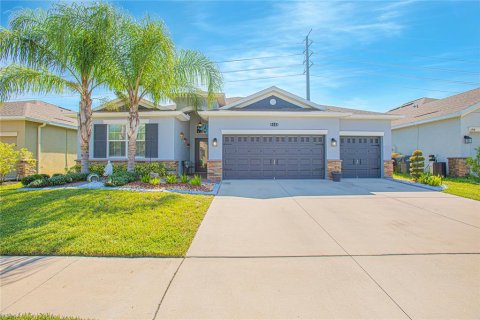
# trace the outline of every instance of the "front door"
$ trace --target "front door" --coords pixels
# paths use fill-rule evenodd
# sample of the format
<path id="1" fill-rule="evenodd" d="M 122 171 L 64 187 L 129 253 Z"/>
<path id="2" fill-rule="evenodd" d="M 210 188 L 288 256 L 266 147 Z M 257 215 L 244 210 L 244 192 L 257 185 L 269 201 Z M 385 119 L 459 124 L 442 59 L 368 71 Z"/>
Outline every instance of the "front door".
<path id="1" fill-rule="evenodd" d="M 205 172 L 207 171 L 208 149 L 208 139 L 206 138 L 196 138 L 195 141 L 195 171 L 198 172 Z"/>

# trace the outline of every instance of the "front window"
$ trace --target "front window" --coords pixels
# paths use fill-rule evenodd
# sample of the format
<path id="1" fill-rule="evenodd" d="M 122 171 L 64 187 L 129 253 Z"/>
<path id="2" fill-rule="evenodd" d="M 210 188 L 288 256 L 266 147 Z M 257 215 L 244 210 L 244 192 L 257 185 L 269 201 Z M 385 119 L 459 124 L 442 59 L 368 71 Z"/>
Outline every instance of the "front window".
<path id="1" fill-rule="evenodd" d="M 138 134 L 137 132 L 136 147 L 136 156 L 139 157 L 145 157 L 145 124 L 141 124 L 139 127 Z"/>
<path id="2" fill-rule="evenodd" d="M 127 136 L 126 131 L 126 126 L 117 124 L 110 124 L 108 127 L 108 139 L 109 153 L 109 157 L 125 157 L 126 153 L 126 140 Z"/>

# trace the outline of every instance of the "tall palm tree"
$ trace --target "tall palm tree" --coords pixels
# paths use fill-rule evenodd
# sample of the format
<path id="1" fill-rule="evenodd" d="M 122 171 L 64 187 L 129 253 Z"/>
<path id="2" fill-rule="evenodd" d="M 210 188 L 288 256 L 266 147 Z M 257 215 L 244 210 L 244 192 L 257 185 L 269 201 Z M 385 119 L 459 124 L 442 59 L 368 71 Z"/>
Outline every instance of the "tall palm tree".
<path id="1" fill-rule="evenodd" d="M 129 109 L 129 127 L 127 132 L 128 142 L 128 162 L 127 169 L 132 172 L 135 166 L 136 140 L 139 127 L 139 103 L 143 97 L 151 97 L 156 105 L 163 101 L 181 98 L 198 102 L 198 94 L 202 88 L 206 88 L 208 101 L 212 102 L 216 94 L 222 87 L 222 76 L 215 64 L 199 52 L 186 50 L 177 53 L 163 23 L 146 18 L 141 22 L 137 22 L 127 17 L 120 23 L 121 35 L 118 39 L 115 52 L 115 68 L 111 68 L 110 86 L 125 103 Z"/>
<path id="2" fill-rule="evenodd" d="M 16 12 L 10 21 L 9 28 L 0 28 L 0 59 L 9 65 L 4 68 L 0 69 L 0 100 L 5 100 L 13 95 L 26 92 L 39 93 L 62 93 L 66 91 L 75 92 L 80 95 L 79 112 L 79 121 L 81 156 L 81 172 L 88 172 L 89 146 L 92 124 L 92 94 L 94 90 L 103 84 L 109 71 L 112 61 L 111 53 L 117 31 L 117 12 L 113 7 L 107 4 L 97 4 L 74 3 L 70 4 L 54 4 L 48 11 L 27 9 Z"/>

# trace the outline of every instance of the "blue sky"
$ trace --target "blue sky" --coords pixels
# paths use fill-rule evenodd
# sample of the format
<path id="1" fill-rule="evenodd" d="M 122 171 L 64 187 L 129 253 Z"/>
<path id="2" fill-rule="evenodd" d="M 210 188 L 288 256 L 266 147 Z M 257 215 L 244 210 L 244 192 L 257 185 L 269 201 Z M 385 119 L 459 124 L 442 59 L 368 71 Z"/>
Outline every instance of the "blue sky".
<path id="1" fill-rule="evenodd" d="M 305 97 L 305 78 L 303 74 L 303 39 L 311 28 L 313 64 L 311 71 L 311 100 L 317 103 L 379 111 L 384 111 L 408 101 L 424 96 L 440 98 L 480 86 L 480 1 L 369 1 L 342 2 L 324 1 L 307 2 L 290 1 L 111 1 L 139 18 L 147 14 L 154 18 L 164 20 L 177 47 L 200 50 L 216 61 L 223 72 L 225 81 L 224 90 L 228 96 L 244 96 L 274 85 Z M 1 0 L 1 24 L 6 27 L 12 10 L 27 7 L 38 7 L 47 8 L 53 2 L 37 1 L 7 1 Z M 74 110 L 78 109 L 78 96 L 67 93 L 60 96 L 35 96 L 31 94 L 15 97 L 14 100 L 39 98 Z M 103 89 L 95 93 L 96 101 L 113 95 Z M 220 62 L 267 56 L 271 58 L 226 62 Z M 246 69 L 257 69 L 239 72 Z"/>

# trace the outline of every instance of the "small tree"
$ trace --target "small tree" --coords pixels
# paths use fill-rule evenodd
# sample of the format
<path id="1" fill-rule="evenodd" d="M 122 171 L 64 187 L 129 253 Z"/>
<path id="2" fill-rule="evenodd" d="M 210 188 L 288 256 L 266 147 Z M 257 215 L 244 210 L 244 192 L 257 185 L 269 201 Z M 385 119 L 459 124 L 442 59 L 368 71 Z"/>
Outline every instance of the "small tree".
<path id="1" fill-rule="evenodd" d="M 27 161 L 30 165 L 34 162 L 32 153 L 25 148 L 19 150 L 15 150 L 15 144 L 9 144 L 0 142 L 0 184 L 4 182 L 7 174 L 15 170 L 17 165 L 18 161 L 22 160 L 23 161 Z"/>
<path id="2" fill-rule="evenodd" d="M 410 174 L 414 181 L 416 182 L 420 176 L 424 173 L 424 161 L 425 159 L 421 150 L 415 150 L 410 158 Z"/>
<path id="3" fill-rule="evenodd" d="M 475 175 L 480 177 L 480 147 L 476 147 L 478 148 L 475 148 L 476 152 L 476 154 L 475 158 L 471 157 L 468 157 L 466 161 L 470 169 L 470 172 L 475 174 Z"/>

